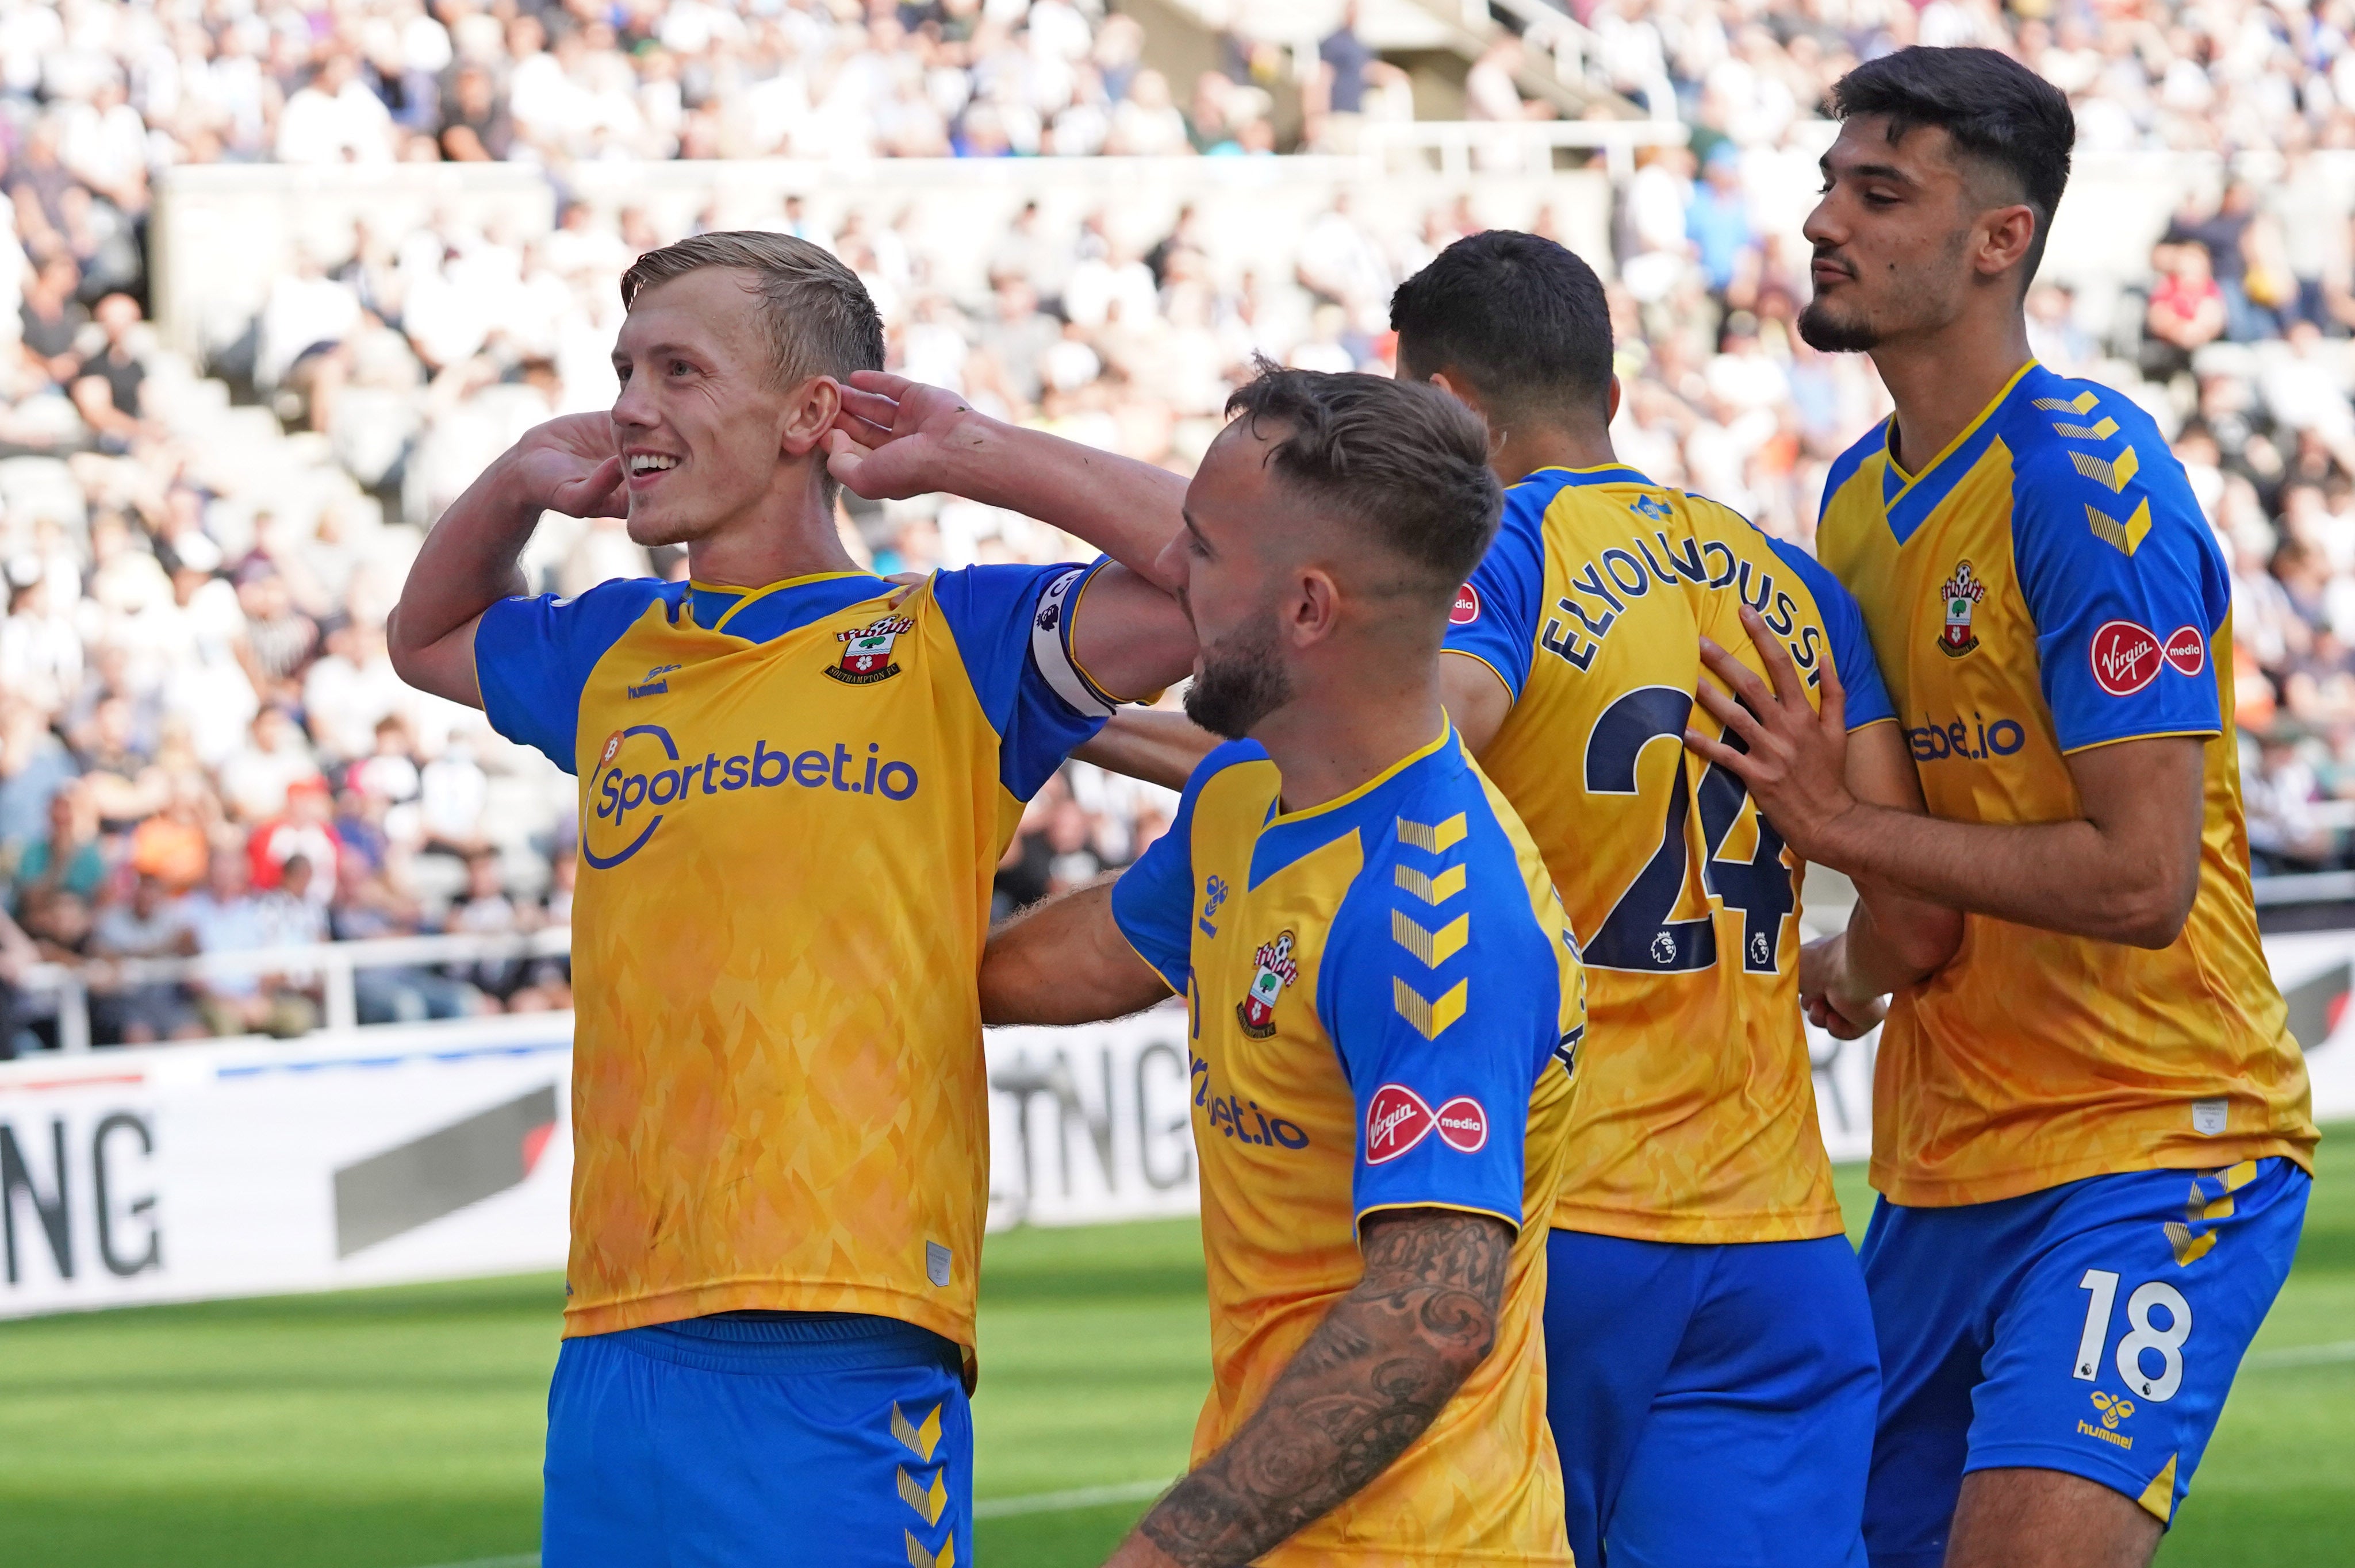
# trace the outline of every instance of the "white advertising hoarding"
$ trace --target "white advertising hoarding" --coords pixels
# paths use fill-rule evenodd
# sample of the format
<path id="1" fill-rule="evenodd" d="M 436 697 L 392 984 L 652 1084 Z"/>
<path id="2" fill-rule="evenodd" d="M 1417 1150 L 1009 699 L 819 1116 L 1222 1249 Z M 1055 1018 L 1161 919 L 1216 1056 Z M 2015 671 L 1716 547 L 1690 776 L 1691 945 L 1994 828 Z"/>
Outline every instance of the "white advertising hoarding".
<path id="1" fill-rule="evenodd" d="M 570 1014 L 549 1014 L 323 1035 L 291 1044 L 246 1041 L 111 1051 L 0 1065 L 0 1319 L 110 1306 L 478 1276 L 562 1266 L 570 1170 Z M 991 1031 L 986 1040 L 992 1143 L 990 1224 L 1074 1224 L 1194 1213 L 1197 1202 L 1185 1014 L 1173 1004 L 1110 1025 Z M 2266 948 L 2308 1053 L 2318 1117 L 2355 1116 L 2355 1027 L 2346 1021 L 2355 932 L 2274 938 Z M 1835 1043 L 1815 1034 L 1818 1120 L 1835 1158 L 1859 1159 L 1870 1150 L 1871 1041 Z"/>

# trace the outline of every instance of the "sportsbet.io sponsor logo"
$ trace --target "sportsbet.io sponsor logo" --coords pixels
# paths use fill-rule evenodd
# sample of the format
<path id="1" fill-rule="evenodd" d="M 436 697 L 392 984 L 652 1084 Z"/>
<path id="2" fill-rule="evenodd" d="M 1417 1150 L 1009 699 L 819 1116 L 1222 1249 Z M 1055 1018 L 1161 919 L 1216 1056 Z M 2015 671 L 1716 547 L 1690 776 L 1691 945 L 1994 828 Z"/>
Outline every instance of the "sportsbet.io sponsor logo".
<path id="1" fill-rule="evenodd" d="M 684 756 L 666 728 L 639 724 L 614 732 L 601 749 L 598 763 L 583 790 L 593 810 L 583 832 L 582 854 L 592 869 L 609 869 L 629 859 L 644 847 L 671 812 L 705 799 L 790 786 L 905 801 L 915 794 L 920 784 L 916 769 L 906 761 L 883 758 L 879 744 L 868 742 L 861 751 L 837 741 L 828 749 L 773 748 L 766 739 L 758 739 L 750 754 Z"/>
<path id="2" fill-rule="evenodd" d="M 1911 752 L 1917 762 L 1950 759 L 1982 760 L 2011 757 L 2021 749 L 2026 740 L 2025 729 L 2018 721 L 2006 717 L 1988 722 L 1976 713 L 1968 723 L 1958 716 L 1943 724 L 1934 721 L 1906 729 Z"/>

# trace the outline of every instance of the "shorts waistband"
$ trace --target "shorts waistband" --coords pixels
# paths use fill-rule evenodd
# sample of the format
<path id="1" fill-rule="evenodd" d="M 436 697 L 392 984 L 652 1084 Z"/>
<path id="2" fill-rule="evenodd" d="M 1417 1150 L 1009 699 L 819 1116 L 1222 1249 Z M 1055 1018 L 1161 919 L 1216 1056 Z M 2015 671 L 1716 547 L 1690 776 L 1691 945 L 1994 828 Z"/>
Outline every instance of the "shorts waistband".
<path id="1" fill-rule="evenodd" d="M 709 1371 L 768 1375 L 938 1366 L 953 1376 L 959 1374 L 963 1353 L 952 1340 L 919 1326 L 879 1315 L 830 1313 L 775 1313 L 756 1317 L 719 1314 L 627 1330 L 595 1338 L 655 1359 Z"/>

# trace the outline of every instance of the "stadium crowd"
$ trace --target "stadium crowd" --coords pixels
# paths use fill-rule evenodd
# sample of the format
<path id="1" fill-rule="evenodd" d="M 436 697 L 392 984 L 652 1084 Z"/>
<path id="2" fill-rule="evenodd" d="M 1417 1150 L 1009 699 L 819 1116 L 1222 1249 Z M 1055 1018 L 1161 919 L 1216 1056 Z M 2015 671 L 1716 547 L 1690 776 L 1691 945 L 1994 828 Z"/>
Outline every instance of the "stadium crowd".
<path id="1" fill-rule="evenodd" d="M 408 691 L 387 662 L 382 620 L 421 528 L 531 423 L 611 402 L 618 273 L 636 252 L 679 237 L 640 210 L 570 199 L 567 169 L 596 158 L 1273 153 L 1283 53 L 1231 36 L 1225 69 L 1178 85 L 1145 66 L 1137 24 L 1087 0 L 631 0 L 623 4 L 368 0 L 331 6 L 0 2 L 0 969 L 427 931 L 512 932 L 566 920 L 573 860 L 570 785 L 466 712 Z M 2181 211 L 2152 254 L 2148 287 L 2099 298 L 2041 283 L 2030 309 L 2044 363 L 2132 389 L 2172 432 L 2234 569 L 2237 684 L 2252 835 L 2261 871 L 2355 865 L 2355 406 L 2349 399 L 2355 264 L 2347 211 L 2313 154 L 2355 146 L 2355 5 L 1988 4 L 1592 0 L 1574 32 L 1501 43 L 1472 69 L 1467 115 L 1534 118 L 1511 79 L 1539 42 L 1585 79 L 1693 129 L 1689 146 L 1646 151 L 1617 195 L 1611 238 L 1624 460 L 1806 544 L 1828 463 L 1887 408 L 1867 361 L 1810 351 L 1792 327 L 1808 284 L 1788 218 L 1813 189 L 1808 121 L 1851 61 L 1913 41 L 2009 48 L 2073 96 L 2084 148 L 2229 152 L 2268 170 Z M 1389 291 L 1481 217 L 1468 196 L 1401 224 L 1362 215 L 1343 194 L 1281 255 L 1186 215 L 1146 237 L 1119 201 L 1070 227 L 1030 210 L 987 241 L 986 288 L 964 292 L 902 208 L 783 202 L 770 221 L 835 248 L 883 307 L 894 368 L 1077 440 L 1182 469 L 1197 459 L 1253 355 L 1310 368 L 1389 370 Z M 144 316 L 151 174 L 176 162 L 512 160 L 542 164 L 559 194 L 559 225 L 538 239 L 444 218 L 397 234 L 360 226 L 345 254 L 304 254 L 278 278 L 243 342 L 202 366 L 162 348 Z M 1167 821 L 1168 797 L 1074 764 L 1033 803 L 998 882 L 1006 908 L 1131 860 Z M 1062 556 L 1076 546 L 1030 519 L 939 499 L 846 509 L 846 538 L 880 572 Z M 312 1025 L 316 981 L 297 974 L 101 990 L 93 1023 L 101 1043 Z M 362 971 L 366 1020 L 564 1005 L 560 961 Z M 1358 120 L 1411 114 L 1402 78 L 1358 44 L 1345 19 L 1302 70 L 1301 148 L 1338 146 Z M 639 550 L 614 523 L 549 519 L 526 562 L 539 588 L 570 594 L 616 574 L 682 571 L 683 557 Z M 56 1031 L 42 991 L 7 991 L 0 1049 Z"/>

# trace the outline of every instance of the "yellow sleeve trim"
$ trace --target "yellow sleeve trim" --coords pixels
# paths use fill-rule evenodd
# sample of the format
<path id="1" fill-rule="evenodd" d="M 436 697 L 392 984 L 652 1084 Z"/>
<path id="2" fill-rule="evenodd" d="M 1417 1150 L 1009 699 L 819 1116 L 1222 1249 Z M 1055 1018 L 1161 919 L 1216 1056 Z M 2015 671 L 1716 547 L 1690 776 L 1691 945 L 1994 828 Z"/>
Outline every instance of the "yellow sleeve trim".
<path id="1" fill-rule="evenodd" d="M 1152 959 L 1141 951 L 1115 917 L 1114 925 L 1123 942 L 1157 978 L 1173 997 L 1181 994 L 1176 987 L 1171 986 L 1167 977 Z"/>
<path id="2" fill-rule="evenodd" d="M 2213 738 L 2222 735 L 2221 727 L 2187 731 L 2151 732 L 2113 737 L 2063 749 L 2062 756 L 2073 756 L 2102 747 L 2140 740 L 2161 738 Z"/>
<path id="3" fill-rule="evenodd" d="M 1405 1202 L 1389 1202 L 1371 1205 L 1358 1212 L 1354 1221 L 1361 1234 L 1364 1222 L 1369 1217 L 1380 1213 L 1412 1210 L 1428 1210 L 1493 1217 L 1507 1224 L 1518 1237 L 1525 1225 L 1519 1215 L 1509 1215 L 1485 1207 L 1433 1201 Z"/>
<path id="4" fill-rule="evenodd" d="M 1465 659 L 1479 664 L 1488 672 L 1505 690 L 1509 708 L 1518 702 L 1510 684 L 1492 662 L 1478 653 L 1458 649 L 1443 648 L 1443 655 Z"/>
<path id="5" fill-rule="evenodd" d="M 1901 722 L 1893 715 L 1873 719 L 1861 724 L 1849 726 L 1847 733 L 1853 735 L 1881 724 L 1896 725 Z"/>
<path id="6" fill-rule="evenodd" d="M 1158 702 L 1167 688 L 1135 696 L 1120 695 L 1088 671 L 1078 655 L 1078 629 L 1086 594 L 1106 567 L 1118 564 L 1105 557 L 1091 568 L 1082 582 L 1068 612 L 1069 626 L 1065 644 L 1066 656 L 1072 667 L 1089 685 L 1116 705 L 1150 705 Z"/>

